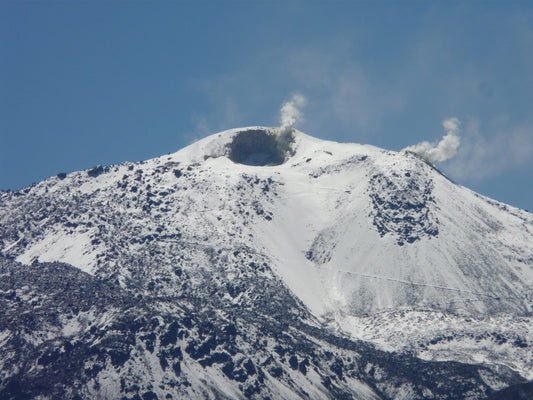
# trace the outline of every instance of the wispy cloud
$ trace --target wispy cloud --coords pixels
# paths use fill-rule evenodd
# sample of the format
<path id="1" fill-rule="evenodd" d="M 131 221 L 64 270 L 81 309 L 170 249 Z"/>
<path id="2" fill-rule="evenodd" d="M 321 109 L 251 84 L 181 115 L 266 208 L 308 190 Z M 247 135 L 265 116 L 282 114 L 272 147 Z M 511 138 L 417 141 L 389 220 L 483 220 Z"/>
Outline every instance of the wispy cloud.
<path id="1" fill-rule="evenodd" d="M 337 135 L 337 139 L 359 140 L 377 132 L 389 113 L 401 110 L 405 102 L 405 97 L 388 83 L 377 82 L 366 74 L 364 68 L 349 56 L 353 51 L 350 44 L 339 44 L 333 47 L 328 44 L 315 43 L 304 48 L 287 48 L 272 50 L 246 62 L 246 68 L 237 69 L 198 85 L 199 90 L 204 93 L 209 103 L 207 109 L 209 113 L 201 113 L 195 118 L 194 125 L 201 131 L 240 126 L 246 123 L 257 124 L 276 125 L 277 111 L 274 107 L 278 104 L 280 97 L 287 95 L 287 88 L 298 90 L 306 94 L 306 121 L 300 121 L 302 130 L 308 129 L 308 133 L 333 138 Z"/>
<path id="2" fill-rule="evenodd" d="M 296 50 L 290 53 L 283 62 L 286 70 L 297 87 L 306 92 L 309 98 L 309 114 L 305 124 L 315 130 L 338 129 L 351 132 L 356 131 L 362 136 L 378 131 L 383 119 L 388 113 L 400 110 L 404 104 L 404 99 L 393 87 L 372 80 L 361 65 L 346 56 L 354 52 L 348 44 L 340 44 L 336 47 L 327 49 L 316 47 Z"/>
<path id="3" fill-rule="evenodd" d="M 236 76 L 229 76 L 225 75 L 211 80 L 205 80 L 197 83 L 198 90 L 206 96 L 205 110 L 199 109 L 191 118 L 194 135 L 200 137 L 230 128 L 237 127 L 242 125 L 242 121 L 246 119 L 246 110 L 239 98 L 238 92 L 242 81 L 248 78 L 244 75 Z"/>
<path id="4" fill-rule="evenodd" d="M 520 167 L 530 166 L 533 158 L 533 126 L 525 125 L 509 128 L 501 126 L 491 131 L 489 126 L 483 133 L 479 120 L 471 118 L 466 125 L 461 146 L 455 158 L 446 164 L 446 171 L 453 177 L 470 181 L 479 181 L 493 177 Z"/>

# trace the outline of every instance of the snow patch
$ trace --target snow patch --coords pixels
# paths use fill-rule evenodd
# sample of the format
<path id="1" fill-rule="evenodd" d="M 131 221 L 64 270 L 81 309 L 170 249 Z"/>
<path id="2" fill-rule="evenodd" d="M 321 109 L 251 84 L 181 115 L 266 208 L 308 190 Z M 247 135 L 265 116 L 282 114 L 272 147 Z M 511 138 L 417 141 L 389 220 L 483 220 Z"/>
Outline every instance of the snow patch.
<path id="1" fill-rule="evenodd" d="M 15 259 L 24 264 L 29 265 L 35 260 L 42 262 L 62 262 L 70 264 L 88 273 L 92 273 L 96 262 L 97 248 L 90 248 L 91 238 L 90 232 L 85 232 L 81 233 L 75 232 L 71 233 L 63 232 L 55 232 L 44 236 L 43 239 L 27 247 L 24 252 Z"/>

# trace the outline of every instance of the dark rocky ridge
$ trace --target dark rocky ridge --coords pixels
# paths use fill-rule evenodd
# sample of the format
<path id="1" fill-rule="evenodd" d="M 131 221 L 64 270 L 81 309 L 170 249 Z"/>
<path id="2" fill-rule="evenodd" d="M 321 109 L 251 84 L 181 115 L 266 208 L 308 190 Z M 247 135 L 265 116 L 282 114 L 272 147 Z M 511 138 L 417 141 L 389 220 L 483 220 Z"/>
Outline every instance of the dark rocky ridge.
<path id="1" fill-rule="evenodd" d="M 299 380 L 316 373 L 321 377 L 321 388 L 325 398 L 357 399 L 357 394 L 350 389 L 350 380 L 359 380 L 373 390 L 377 398 L 392 399 L 401 393 L 412 393 L 411 398 L 457 399 L 462 398 L 485 399 L 493 392 L 484 379 L 496 379 L 508 384 L 516 384 L 524 381 L 512 372 L 496 372 L 487 367 L 448 362 L 425 362 L 407 355 L 396 355 L 377 350 L 373 346 L 338 336 L 314 323 L 287 290 L 273 282 L 264 283 L 277 292 L 277 297 L 259 298 L 251 308 L 220 308 L 209 301 L 209 297 L 176 299 L 146 296 L 135 296 L 117 286 L 94 278 L 68 265 L 57 263 L 37 263 L 29 267 L 2 257 L 0 261 L 0 297 L 1 327 L 4 332 L 0 374 L 0 399 L 58 398 L 65 399 L 115 398 L 128 399 L 154 399 L 189 398 L 194 391 L 194 377 L 190 372 L 192 364 L 209 376 L 212 367 L 245 398 L 256 399 L 276 398 L 277 394 L 266 383 L 267 379 L 277 379 L 302 398 L 309 398 Z M 138 368 L 154 355 L 164 376 L 159 379 Z M 107 377 L 116 376 L 116 390 L 110 398 Z M 209 388 L 203 388 L 208 392 L 195 398 L 223 398 L 221 393 L 209 395 Z M 267 343 L 272 343 L 273 351 L 268 349 Z"/>

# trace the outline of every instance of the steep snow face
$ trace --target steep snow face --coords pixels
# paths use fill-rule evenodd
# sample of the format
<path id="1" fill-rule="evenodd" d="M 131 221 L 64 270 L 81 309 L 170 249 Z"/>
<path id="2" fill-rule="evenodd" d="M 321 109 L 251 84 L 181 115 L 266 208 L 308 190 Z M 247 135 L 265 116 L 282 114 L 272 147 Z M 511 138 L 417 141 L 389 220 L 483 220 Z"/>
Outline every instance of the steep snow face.
<path id="1" fill-rule="evenodd" d="M 386 310 L 435 309 L 467 314 L 510 312 L 522 314 L 531 311 L 531 302 L 527 298 L 532 282 L 533 253 L 532 216 L 480 196 L 451 182 L 434 168 L 412 154 L 383 151 L 366 146 L 342 145 L 316 141 L 316 148 L 303 144 L 307 151 L 298 152 L 281 174 L 285 180 L 276 209 L 281 215 L 280 224 L 268 224 L 265 231 L 272 240 L 267 247 L 278 257 L 278 271 L 302 298 L 319 314 L 340 311 L 358 315 Z M 303 277 L 313 279 L 319 289 L 312 287 Z"/>
<path id="2" fill-rule="evenodd" d="M 132 263 L 141 261 L 156 264 L 151 275 L 170 275 L 179 253 L 184 265 L 197 273 L 198 265 L 208 269 L 210 263 L 205 249 L 245 248 L 254 255 L 252 262 L 267 263 L 316 316 L 361 315 L 388 310 L 435 310 L 474 315 L 505 313 L 524 314 L 531 311 L 531 289 L 533 282 L 533 215 L 486 198 L 453 183 L 432 166 L 412 153 L 387 151 L 367 145 L 335 143 L 316 139 L 297 131 L 283 135 L 275 128 L 250 127 L 232 130 L 213 135 L 175 153 L 139 163 L 128 163 L 69 174 L 65 179 L 53 177 L 18 193 L 2 193 L 2 252 L 28 265 L 32 260 L 69 262 L 85 271 L 102 276 L 113 276 L 123 283 L 148 272 L 132 271 Z M 173 277 L 158 283 L 168 292 L 173 292 Z"/>

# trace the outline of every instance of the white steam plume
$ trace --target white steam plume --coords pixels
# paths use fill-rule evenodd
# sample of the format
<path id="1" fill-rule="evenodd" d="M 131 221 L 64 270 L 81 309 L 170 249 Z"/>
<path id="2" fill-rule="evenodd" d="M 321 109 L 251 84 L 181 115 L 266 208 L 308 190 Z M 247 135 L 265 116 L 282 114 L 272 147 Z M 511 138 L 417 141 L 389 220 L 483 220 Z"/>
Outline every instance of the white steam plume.
<path id="1" fill-rule="evenodd" d="M 307 104 L 307 99 L 302 95 L 297 93 L 292 95 L 291 99 L 283 104 L 280 111 L 280 116 L 281 132 L 291 128 L 295 123 L 301 120 L 303 115 L 301 109 Z"/>
<path id="2" fill-rule="evenodd" d="M 404 151 L 410 151 L 419 155 L 432 163 L 438 161 L 438 162 L 447 160 L 454 157 L 460 144 L 459 130 L 460 122 L 456 117 L 443 120 L 442 124 L 446 133 L 437 144 L 425 141 L 405 148 Z"/>

